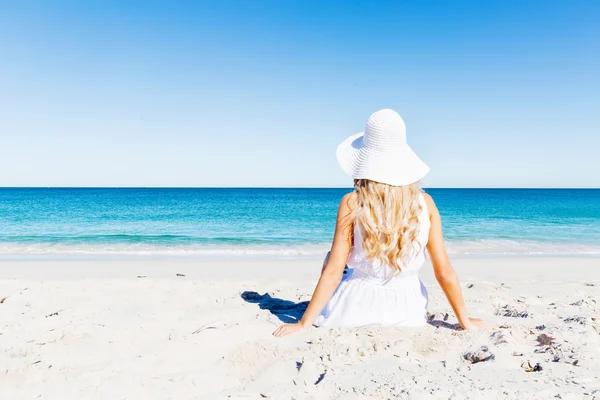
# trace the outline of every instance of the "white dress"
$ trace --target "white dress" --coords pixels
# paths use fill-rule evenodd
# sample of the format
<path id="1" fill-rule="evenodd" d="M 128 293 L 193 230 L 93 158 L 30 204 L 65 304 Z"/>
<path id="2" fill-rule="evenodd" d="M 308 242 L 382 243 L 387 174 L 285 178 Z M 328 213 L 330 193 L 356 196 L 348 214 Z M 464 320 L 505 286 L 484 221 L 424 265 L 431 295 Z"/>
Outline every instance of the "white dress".
<path id="1" fill-rule="evenodd" d="M 427 322 L 426 309 L 428 301 L 427 291 L 419 278 L 418 274 L 425 261 L 425 247 L 429 237 L 430 222 L 425 200 L 421 193 L 420 198 L 422 211 L 418 218 L 420 226 L 418 238 L 419 246 L 415 243 L 415 251 L 402 272 L 394 274 L 394 270 L 387 265 L 380 265 L 378 261 L 369 259 L 362 248 L 362 229 L 357 223 L 354 229 L 354 242 L 348 260 L 348 266 L 352 268 L 351 273 L 346 275 L 336 290 L 332 297 L 315 322 L 315 325 L 323 327 L 357 327 L 371 325 L 421 326 Z"/>

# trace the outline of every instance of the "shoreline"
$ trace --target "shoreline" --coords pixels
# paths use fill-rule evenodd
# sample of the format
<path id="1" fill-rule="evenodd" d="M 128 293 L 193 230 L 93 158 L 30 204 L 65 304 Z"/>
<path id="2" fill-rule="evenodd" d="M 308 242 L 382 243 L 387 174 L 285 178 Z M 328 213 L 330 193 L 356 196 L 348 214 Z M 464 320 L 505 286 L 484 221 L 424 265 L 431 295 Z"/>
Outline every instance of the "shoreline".
<path id="1" fill-rule="evenodd" d="M 0 253 L 0 265 L 15 262 L 86 262 L 114 261 L 121 262 L 134 261 L 166 261 L 199 262 L 229 260 L 237 262 L 247 259 L 252 261 L 271 260 L 315 260 L 322 259 L 329 250 L 327 248 L 322 251 L 312 253 L 283 255 L 279 254 L 181 254 L 129 254 L 125 253 L 103 254 L 88 253 L 84 254 L 12 254 Z M 462 253 L 458 254 L 448 253 L 450 260 L 477 259 L 556 259 L 568 259 L 572 258 L 579 259 L 600 259 L 600 253 L 525 253 Z"/>
<path id="2" fill-rule="evenodd" d="M 283 279 L 312 278 L 316 284 L 325 254 L 300 257 L 183 257 L 138 257 L 64 258 L 0 260 L 0 279 L 75 279 L 100 277 L 117 279 L 135 277 L 141 274 L 158 278 L 168 278 L 182 272 L 190 279 L 252 278 L 265 279 L 275 276 Z M 575 277 L 583 279 L 589 274 L 588 278 L 600 282 L 600 256 L 487 256 L 451 256 L 450 260 L 461 280 L 466 276 L 480 279 L 493 277 L 506 280 L 523 279 L 534 276 L 543 281 L 547 277 L 571 280 Z M 423 280 L 433 280 L 431 262 L 427 259 L 421 271 L 420 275 Z"/>

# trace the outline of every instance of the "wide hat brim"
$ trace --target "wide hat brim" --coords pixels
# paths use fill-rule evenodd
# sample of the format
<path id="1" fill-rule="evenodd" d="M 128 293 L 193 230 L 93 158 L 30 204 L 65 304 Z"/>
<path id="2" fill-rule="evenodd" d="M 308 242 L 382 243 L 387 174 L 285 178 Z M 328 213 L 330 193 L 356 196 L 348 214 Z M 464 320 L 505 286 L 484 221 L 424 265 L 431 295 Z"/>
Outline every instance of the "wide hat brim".
<path id="1" fill-rule="evenodd" d="M 364 131 L 346 138 L 338 147 L 336 154 L 339 164 L 348 175 L 355 179 L 367 179 L 395 186 L 405 186 L 419 181 L 427 175 L 430 169 L 414 152 L 407 144 L 383 150 L 369 148 L 363 144 Z"/>

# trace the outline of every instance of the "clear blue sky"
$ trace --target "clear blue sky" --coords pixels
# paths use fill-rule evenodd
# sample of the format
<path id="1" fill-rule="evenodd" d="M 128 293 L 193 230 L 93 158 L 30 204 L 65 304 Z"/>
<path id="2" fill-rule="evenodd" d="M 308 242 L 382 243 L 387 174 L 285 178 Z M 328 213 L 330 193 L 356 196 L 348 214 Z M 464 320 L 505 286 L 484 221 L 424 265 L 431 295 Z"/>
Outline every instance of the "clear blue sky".
<path id="1" fill-rule="evenodd" d="M 342 139 L 362 130 L 368 114 L 384 107 L 398 110 L 407 123 L 409 143 L 432 169 L 425 186 L 446 187 L 600 187 L 600 1 L 505 0 L 497 1 L 196 1 L 47 1 L 5 1 L 0 3 L 0 186 L 350 186 L 351 182 L 336 164 L 335 148 Z"/>

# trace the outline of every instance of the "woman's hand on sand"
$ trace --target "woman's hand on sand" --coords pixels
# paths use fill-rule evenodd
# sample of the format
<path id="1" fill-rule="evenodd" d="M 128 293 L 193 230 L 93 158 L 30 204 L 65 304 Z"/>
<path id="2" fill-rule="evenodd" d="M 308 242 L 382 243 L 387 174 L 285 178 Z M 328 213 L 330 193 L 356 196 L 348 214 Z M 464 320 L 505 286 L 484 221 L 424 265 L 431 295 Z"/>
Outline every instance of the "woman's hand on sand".
<path id="1" fill-rule="evenodd" d="M 278 337 L 280 337 L 300 332 L 306 328 L 303 323 L 298 322 L 300 323 L 290 324 L 284 324 L 282 325 L 273 332 L 273 336 Z"/>
<path id="2" fill-rule="evenodd" d="M 491 328 L 491 325 L 480 319 L 476 318 L 468 318 L 468 321 L 465 322 L 460 324 L 461 326 L 464 330 L 471 330 L 482 329 Z"/>

